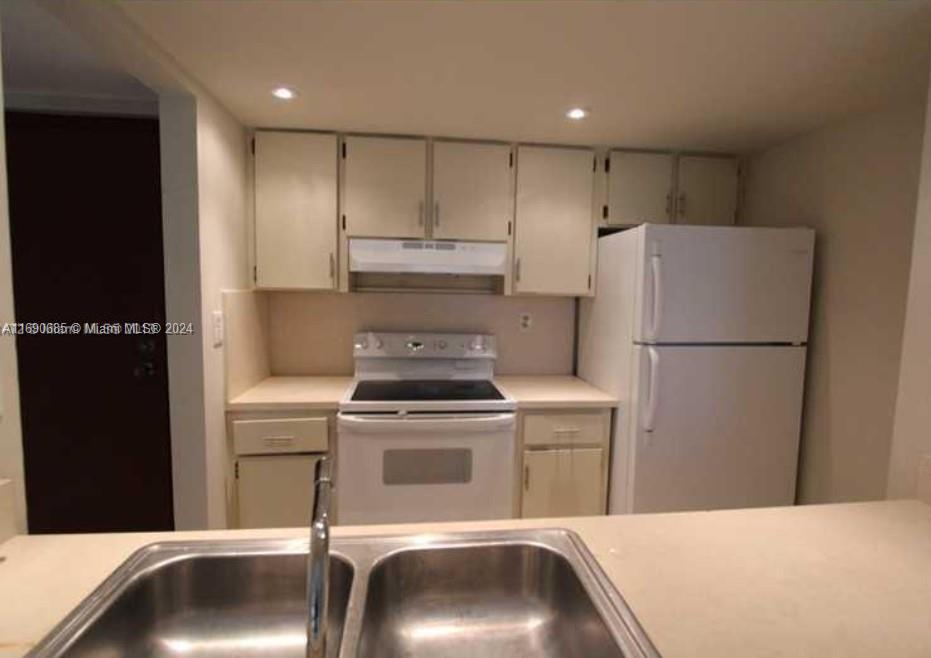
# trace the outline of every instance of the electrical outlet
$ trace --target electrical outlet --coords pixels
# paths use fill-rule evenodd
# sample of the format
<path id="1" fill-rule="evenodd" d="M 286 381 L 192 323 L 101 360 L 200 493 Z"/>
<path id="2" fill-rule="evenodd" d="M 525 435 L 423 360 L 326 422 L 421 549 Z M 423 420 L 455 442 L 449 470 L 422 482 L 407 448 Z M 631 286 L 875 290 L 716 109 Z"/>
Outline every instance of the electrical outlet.
<path id="1" fill-rule="evenodd" d="M 531 314 L 526 312 L 520 314 L 519 319 L 519 326 L 521 332 L 529 332 L 532 328 L 533 322 L 533 318 Z"/>

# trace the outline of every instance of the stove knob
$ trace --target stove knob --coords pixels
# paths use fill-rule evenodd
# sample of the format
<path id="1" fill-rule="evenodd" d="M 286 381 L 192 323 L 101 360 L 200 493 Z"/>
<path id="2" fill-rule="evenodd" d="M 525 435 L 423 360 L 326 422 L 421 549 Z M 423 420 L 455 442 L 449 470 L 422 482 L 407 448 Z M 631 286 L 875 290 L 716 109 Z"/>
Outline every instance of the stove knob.
<path id="1" fill-rule="evenodd" d="M 473 340 L 470 346 L 471 350 L 479 352 L 484 352 L 486 348 L 485 347 L 484 339 L 481 337 L 477 337 L 473 339 Z"/>
<path id="2" fill-rule="evenodd" d="M 440 350 L 445 350 L 447 347 L 447 342 L 444 340 L 439 340 L 437 344 L 437 348 Z"/>
<path id="3" fill-rule="evenodd" d="M 376 338 L 375 343 L 375 348 L 379 350 L 383 348 L 384 344 L 383 340 L 380 338 Z"/>
<path id="4" fill-rule="evenodd" d="M 368 342 L 367 338 L 363 338 L 356 342 L 354 346 L 356 350 L 366 350 L 368 347 Z"/>

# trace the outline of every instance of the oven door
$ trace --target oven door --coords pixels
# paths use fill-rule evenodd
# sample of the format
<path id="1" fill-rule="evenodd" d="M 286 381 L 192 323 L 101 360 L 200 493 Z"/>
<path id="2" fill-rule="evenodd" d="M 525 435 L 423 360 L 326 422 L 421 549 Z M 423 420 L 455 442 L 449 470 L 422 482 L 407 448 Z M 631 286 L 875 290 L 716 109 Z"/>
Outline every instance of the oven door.
<path id="1" fill-rule="evenodd" d="M 513 413 L 431 414 L 392 415 L 340 413 L 338 417 L 336 497 L 337 517 L 341 524 L 357 524 L 494 519 L 514 517 L 516 420 Z"/>

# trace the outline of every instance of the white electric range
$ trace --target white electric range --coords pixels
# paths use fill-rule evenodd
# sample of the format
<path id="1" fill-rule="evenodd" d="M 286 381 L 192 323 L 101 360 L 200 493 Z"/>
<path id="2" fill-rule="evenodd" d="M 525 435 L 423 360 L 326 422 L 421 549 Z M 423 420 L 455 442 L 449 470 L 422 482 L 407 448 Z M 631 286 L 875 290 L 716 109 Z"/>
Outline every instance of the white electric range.
<path id="1" fill-rule="evenodd" d="M 356 334 L 354 347 L 356 381 L 341 403 L 337 423 L 336 479 L 338 520 L 343 524 L 354 524 L 509 518 L 515 515 L 514 490 L 516 423 L 516 402 L 494 385 L 492 378 L 497 354 L 495 336 L 451 333 L 369 333 Z"/>

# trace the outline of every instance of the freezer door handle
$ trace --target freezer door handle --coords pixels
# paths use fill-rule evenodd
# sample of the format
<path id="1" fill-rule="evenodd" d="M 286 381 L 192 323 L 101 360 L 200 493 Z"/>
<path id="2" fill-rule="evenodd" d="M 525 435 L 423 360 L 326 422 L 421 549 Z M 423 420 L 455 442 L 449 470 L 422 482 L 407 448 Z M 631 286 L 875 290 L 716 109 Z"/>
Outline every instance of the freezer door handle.
<path id="1" fill-rule="evenodd" d="M 651 262 L 652 289 L 653 293 L 652 298 L 652 304 L 651 319 L 649 329 L 649 337 L 654 340 L 659 332 L 662 319 L 662 297 L 663 293 L 662 268 L 661 257 L 659 253 L 653 253 L 650 258 Z"/>
<path id="2" fill-rule="evenodd" d="M 643 429 L 647 432 L 652 432 L 654 428 L 658 401 L 658 386 L 659 356 L 658 351 L 652 347 L 648 347 L 647 352 L 649 360 L 649 372 L 648 399 L 644 413 L 643 422 Z"/>

